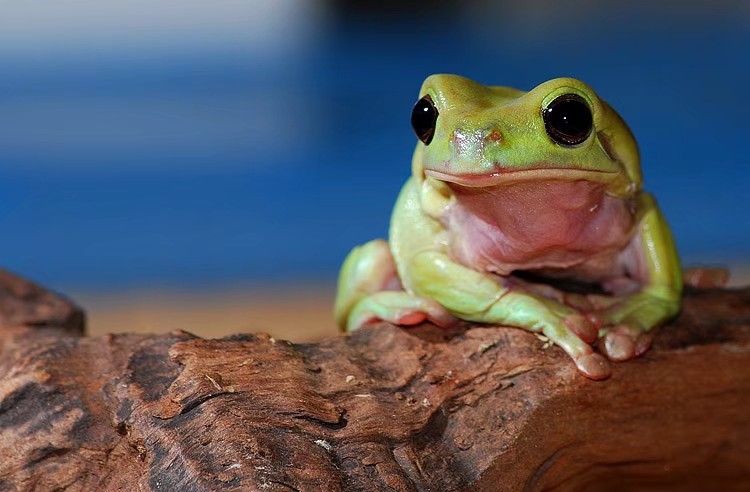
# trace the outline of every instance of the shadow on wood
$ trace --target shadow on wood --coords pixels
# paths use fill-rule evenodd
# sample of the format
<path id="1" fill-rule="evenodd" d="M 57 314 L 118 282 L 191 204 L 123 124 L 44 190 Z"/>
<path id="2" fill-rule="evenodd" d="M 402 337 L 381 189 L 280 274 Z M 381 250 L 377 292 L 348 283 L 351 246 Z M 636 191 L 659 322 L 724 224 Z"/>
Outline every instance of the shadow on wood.
<path id="1" fill-rule="evenodd" d="M 407 331 L 384 323 L 320 343 L 296 345 L 256 333 L 206 341 L 183 331 L 164 335 L 111 335 L 95 338 L 83 337 L 83 314 L 71 303 L 4 272 L 0 285 L 0 490 L 74 490 L 451 491 L 455 490 L 504 491 L 750 490 L 750 289 L 689 291 L 680 317 L 658 333 L 653 348 L 643 358 L 616 365 L 612 379 L 596 383 L 581 377 L 559 348 L 547 348 L 533 335 L 518 329 L 465 325 L 449 332 L 427 324 Z"/>

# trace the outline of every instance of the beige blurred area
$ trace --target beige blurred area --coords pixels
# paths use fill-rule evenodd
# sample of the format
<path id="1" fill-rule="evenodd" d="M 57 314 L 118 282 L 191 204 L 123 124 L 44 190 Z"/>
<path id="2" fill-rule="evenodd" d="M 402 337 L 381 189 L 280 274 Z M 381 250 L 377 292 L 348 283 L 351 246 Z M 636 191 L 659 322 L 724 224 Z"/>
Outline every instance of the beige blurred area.
<path id="1" fill-rule="evenodd" d="M 101 294 L 80 292 L 69 296 L 87 312 L 87 334 L 94 336 L 109 333 L 129 332 L 144 333 L 163 333 L 178 329 L 187 331 L 205 338 L 217 338 L 238 333 L 265 332 L 277 338 L 300 342 L 308 342 L 339 334 L 333 320 L 332 308 L 335 292 L 333 283 L 300 287 L 275 286 L 267 289 L 236 287 L 224 290 L 213 290 L 204 292 L 169 290 L 148 290 Z"/>
<path id="2" fill-rule="evenodd" d="M 335 294 L 334 282 L 322 282 L 318 284 L 291 287 L 282 285 L 267 288 L 235 287 L 213 291 L 140 290 L 103 294 L 81 292 L 70 295 L 76 303 L 84 308 L 87 314 L 88 333 L 93 336 L 117 332 L 162 333 L 180 329 L 207 338 L 216 338 L 238 333 L 265 332 L 277 338 L 298 342 L 310 342 L 338 334 L 332 315 L 332 307 Z M 750 285 L 750 264 L 730 266 L 730 286 Z"/>

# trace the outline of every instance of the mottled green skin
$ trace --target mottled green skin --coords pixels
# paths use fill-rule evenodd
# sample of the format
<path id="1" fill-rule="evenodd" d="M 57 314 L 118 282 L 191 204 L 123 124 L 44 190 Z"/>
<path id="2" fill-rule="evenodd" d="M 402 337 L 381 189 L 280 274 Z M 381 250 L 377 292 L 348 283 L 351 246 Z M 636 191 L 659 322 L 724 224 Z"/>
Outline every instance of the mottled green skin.
<path id="1" fill-rule="evenodd" d="M 571 356 L 582 373 L 592 379 L 605 379 L 611 372 L 606 358 L 595 352 L 591 344 L 599 338 L 598 349 L 611 360 L 626 360 L 648 349 L 653 328 L 678 313 L 682 288 L 681 267 L 670 231 L 652 196 L 643 191 L 637 143 L 622 119 L 585 84 L 570 78 L 553 79 L 528 92 L 502 87 L 487 87 L 456 75 L 434 75 L 425 80 L 418 96 L 430 95 L 440 113 L 431 144 L 418 143 L 413 158 L 411 178 L 405 183 L 393 210 L 389 241 L 375 240 L 351 251 L 342 268 L 335 308 L 336 321 L 342 329 L 352 330 L 378 319 L 411 326 L 427 319 L 446 327 L 459 319 L 512 326 L 543 334 Z M 595 129 L 584 143 L 571 147 L 558 145 L 546 134 L 541 108 L 562 93 L 578 93 L 591 107 Z M 603 286 L 609 295 L 565 293 L 555 287 L 516 279 L 511 272 L 520 270 L 535 272 L 547 277 L 571 278 Z"/>

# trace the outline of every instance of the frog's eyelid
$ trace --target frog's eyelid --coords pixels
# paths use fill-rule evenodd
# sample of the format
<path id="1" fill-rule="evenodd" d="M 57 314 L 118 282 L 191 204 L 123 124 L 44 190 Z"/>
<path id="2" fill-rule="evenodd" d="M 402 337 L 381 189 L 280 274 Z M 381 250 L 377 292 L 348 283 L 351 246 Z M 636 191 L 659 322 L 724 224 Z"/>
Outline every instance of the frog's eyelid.
<path id="1" fill-rule="evenodd" d="M 546 108 L 550 103 L 562 95 L 569 94 L 581 97 L 587 104 L 592 113 L 595 113 L 596 106 L 595 101 L 597 98 L 592 96 L 591 92 L 569 85 L 562 85 L 549 92 L 542 100 L 542 109 Z"/>

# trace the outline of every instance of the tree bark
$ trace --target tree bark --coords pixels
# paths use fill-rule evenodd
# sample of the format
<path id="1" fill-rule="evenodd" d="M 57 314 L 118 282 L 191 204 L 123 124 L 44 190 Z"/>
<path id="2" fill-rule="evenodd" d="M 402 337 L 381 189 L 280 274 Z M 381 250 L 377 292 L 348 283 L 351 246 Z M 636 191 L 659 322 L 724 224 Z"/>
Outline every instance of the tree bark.
<path id="1" fill-rule="evenodd" d="M 644 357 L 616 365 L 611 379 L 598 383 L 582 378 L 561 350 L 520 329 L 466 324 L 450 331 L 426 324 L 407 331 L 385 323 L 314 344 L 293 344 L 261 334 L 245 334 L 209 341 L 181 331 L 159 336 L 124 334 L 90 338 L 83 336 L 83 313 L 68 301 L 8 273 L 0 274 L 0 490 L 347 491 L 503 491 L 750 490 L 750 289 L 688 291 L 681 316 L 658 332 L 653 347 Z"/>

